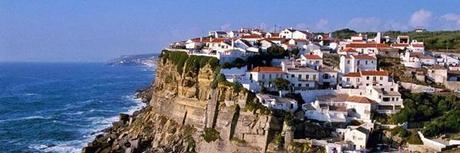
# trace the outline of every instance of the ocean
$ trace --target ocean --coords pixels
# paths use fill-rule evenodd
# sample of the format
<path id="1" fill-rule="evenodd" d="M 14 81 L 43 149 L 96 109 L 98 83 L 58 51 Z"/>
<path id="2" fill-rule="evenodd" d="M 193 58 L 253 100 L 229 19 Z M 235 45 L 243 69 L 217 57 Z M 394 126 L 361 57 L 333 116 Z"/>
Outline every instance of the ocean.
<path id="1" fill-rule="evenodd" d="M 147 87 L 155 77 L 153 68 L 130 66 L 111 66 L 100 63 L 0 63 L 0 152 L 80 152 L 83 147 L 105 128 L 110 126 L 112 122 L 117 120 L 119 113 L 132 113 L 145 105 L 134 97 L 136 90 Z"/>

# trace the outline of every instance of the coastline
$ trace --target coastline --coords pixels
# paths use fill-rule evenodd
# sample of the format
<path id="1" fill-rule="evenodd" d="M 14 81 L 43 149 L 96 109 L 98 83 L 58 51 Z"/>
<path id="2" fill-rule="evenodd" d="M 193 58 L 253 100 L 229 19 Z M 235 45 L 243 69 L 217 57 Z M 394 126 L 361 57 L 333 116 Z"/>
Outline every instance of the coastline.
<path id="1" fill-rule="evenodd" d="M 153 85 L 152 87 L 153 81 L 152 84 L 147 87 L 137 90 L 134 95 L 135 99 L 139 100 L 141 104 L 137 105 L 137 109 L 136 107 L 133 112 L 129 111 L 126 113 L 119 113 L 118 118 L 119 119 L 115 119 L 109 127 L 105 128 L 94 134 L 92 138 L 81 148 L 81 152 L 86 153 L 90 153 L 100 151 L 95 149 L 100 148 L 104 148 L 104 146 L 111 145 L 111 142 L 120 134 L 120 130 L 124 127 L 129 126 L 131 122 L 135 120 L 139 114 L 147 111 L 149 107 L 149 103 L 152 97 L 152 93 Z"/>

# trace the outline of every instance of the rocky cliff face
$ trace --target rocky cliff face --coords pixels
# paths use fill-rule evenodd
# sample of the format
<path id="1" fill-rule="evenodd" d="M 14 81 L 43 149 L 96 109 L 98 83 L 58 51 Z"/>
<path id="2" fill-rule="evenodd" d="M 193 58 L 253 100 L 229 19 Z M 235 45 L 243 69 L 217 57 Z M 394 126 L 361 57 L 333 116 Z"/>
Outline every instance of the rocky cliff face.
<path id="1" fill-rule="evenodd" d="M 279 119 L 264 114 L 259 111 L 246 111 L 246 103 L 254 99 L 254 95 L 246 90 L 224 83 L 219 83 L 215 86 L 218 68 L 213 65 L 210 58 L 198 57 L 188 58 L 183 61 L 177 61 L 174 54 L 170 54 L 159 59 L 157 63 L 156 78 L 154 83 L 151 87 L 140 94 L 150 105 L 131 117 L 121 116 L 119 122 L 114 123 L 113 127 L 106 130 L 105 134 L 99 135 L 88 147 L 84 148 L 83 152 L 205 152 L 265 152 L 268 144 L 273 137 L 270 131 L 282 129 L 278 125 L 283 125 Z M 217 130 L 217 134 L 209 132 Z"/>

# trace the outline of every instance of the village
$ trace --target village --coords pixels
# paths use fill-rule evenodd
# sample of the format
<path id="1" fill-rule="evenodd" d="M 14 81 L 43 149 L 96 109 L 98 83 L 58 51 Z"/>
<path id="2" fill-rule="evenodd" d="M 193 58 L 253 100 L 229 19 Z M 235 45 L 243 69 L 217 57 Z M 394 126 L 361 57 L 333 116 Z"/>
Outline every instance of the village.
<path id="1" fill-rule="evenodd" d="M 234 31 L 210 31 L 208 36 L 200 37 L 172 43 L 166 50 L 185 52 L 190 55 L 217 57 L 223 67 L 220 71 L 225 77 L 227 81 L 238 84 L 250 91 L 255 93 L 259 103 L 270 109 L 281 110 L 291 112 L 301 111 L 305 120 L 309 120 L 346 125 L 335 129 L 336 139 L 332 140 L 312 140 L 313 145 L 320 145 L 325 148 L 327 152 L 365 152 L 371 133 L 378 125 L 391 128 L 402 127 L 406 125 L 387 125 L 374 120 L 374 116 L 388 116 L 399 112 L 404 107 L 401 90 L 417 93 L 432 93 L 450 91 L 455 93 L 460 91 L 460 58 L 452 54 L 431 52 L 426 50 L 423 41 L 412 39 L 407 35 L 400 35 L 396 37 L 391 37 L 379 32 L 373 37 L 359 33 L 346 39 L 334 38 L 331 33 L 324 33 L 316 34 L 307 30 L 287 28 L 277 32 L 266 32 L 260 29 L 244 28 Z M 436 151 L 442 151 L 460 144 L 460 140 L 433 140 L 424 137 L 422 133 L 418 132 L 425 149 Z M 397 67 L 381 67 L 383 59 L 396 59 L 404 67 L 404 71 L 396 74 Z M 269 60 L 257 61 L 268 54 L 275 58 Z M 293 94 L 300 95 L 297 99 L 287 96 Z M 353 122 L 359 122 L 359 125 L 349 125 Z M 414 32 L 424 32 L 421 28 Z"/>

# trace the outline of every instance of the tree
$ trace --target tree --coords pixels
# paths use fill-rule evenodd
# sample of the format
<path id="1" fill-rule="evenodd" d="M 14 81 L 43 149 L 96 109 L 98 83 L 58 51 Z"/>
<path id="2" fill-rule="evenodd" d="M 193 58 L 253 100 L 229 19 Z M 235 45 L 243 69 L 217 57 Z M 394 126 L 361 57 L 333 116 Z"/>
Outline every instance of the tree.
<path id="1" fill-rule="evenodd" d="M 279 90 L 288 90 L 290 85 L 290 82 L 288 80 L 281 78 L 277 78 L 273 80 L 273 82 L 275 86 L 276 89 Z"/>
<path id="2" fill-rule="evenodd" d="M 287 51 L 283 48 L 279 46 L 272 46 L 268 48 L 267 49 L 267 53 L 273 58 L 283 58 L 288 55 Z"/>

